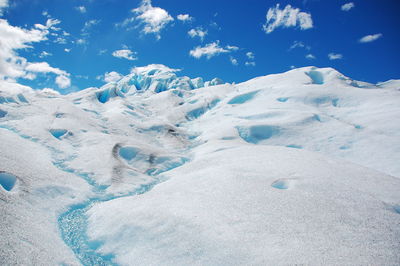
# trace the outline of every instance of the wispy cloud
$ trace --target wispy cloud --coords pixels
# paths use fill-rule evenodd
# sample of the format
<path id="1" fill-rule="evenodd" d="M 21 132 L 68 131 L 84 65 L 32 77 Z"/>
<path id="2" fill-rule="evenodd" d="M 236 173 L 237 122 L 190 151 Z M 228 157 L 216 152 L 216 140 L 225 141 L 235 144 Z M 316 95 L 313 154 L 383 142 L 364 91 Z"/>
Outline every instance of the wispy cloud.
<path id="1" fill-rule="evenodd" d="M 86 13 L 86 10 L 85 6 L 78 6 L 74 8 L 81 13 Z"/>
<path id="2" fill-rule="evenodd" d="M 329 59 L 332 60 L 338 60 L 343 58 L 343 55 L 338 53 L 329 53 L 328 56 Z"/>
<path id="3" fill-rule="evenodd" d="M 246 55 L 248 59 L 255 59 L 255 56 L 253 52 L 247 52 Z"/>
<path id="4" fill-rule="evenodd" d="M 361 43 L 365 43 L 372 42 L 382 37 L 384 35 L 380 33 L 376 34 L 370 35 L 367 35 L 363 37 L 358 41 Z"/>
<path id="5" fill-rule="evenodd" d="M 283 28 L 294 27 L 298 26 L 301 30 L 305 30 L 313 28 L 313 23 L 312 18 L 310 13 L 303 12 L 298 8 L 294 8 L 290 5 L 287 5 L 284 9 L 280 9 L 280 5 L 278 3 L 275 7 L 269 9 L 266 15 L 266 22 L 263 26 L 263 30 L 268 34 L 272 32 L 277 28 L 281 27 Z"/>
<path id="6" fill-rule="evenodd" d="M 303 48 L 307 50 L 310 50 L 311 48 L 310 46 L 306 45 L 301 41 L 294 41 L 292 45 L 289 47 L 289 51 L 290 51 L 296 48 Z"/>
<path id="7" fill-rule="evenodd" d="M 219 41 L 218 41 L 207 44 L 204 47 L 198 46 L 190 51 L 189 54 L 193 57 L 198 59 L 204 56 L 208 59 L 212 58 L 213 57 L 222 53 L 230 53 L 230 52 L 238 50 L 239 48 L 235 46 L 231 46 L 229 45 L 224 48 L 219 46 Z"/>
<path id="8" fill-rule="evenodd" d="M 257 63 L 250 61 L 245 62 L 245 65 L 248 66 L 255 66 L 256 64 Z"/>
<path id="9" fill-rule="evenodd" d="M 235 58 L 231 56 L 230 57 L 230 61 L 232 65 L 237 66 L 238 64 L 238 60 Z"/>
<path id="10" fill-rule="evenodd" d="M 81 33 L 83 36 L 87 36 L 89 35 L 89 31 L 93 28 L 92 27 L 100 23 L 100 20 L 92 19 L 94 20 L 89 20 L 85 22 L 84 26 L 81 31 Z"/>
<path id="11" fill-rule="evenodd" d="M 39 56 L 41 58 L 47 57 L 52 55 L 53 54 L 45 51 L 42 51 Z"/>
<path id="12" fill-rule="evenodd" d="M 203 28 L 201 27 L 197 27 L 196 29 L 192 29 L 188 31 L 188 35 L 192 38 L 198 37 L 203 41 L 205 36 L 206 36 L 208 32 L 207 30 L 203 30 Z"/>
<path id="13" fill-rule="evenodd" d="M 5 10 L 9 5 L 8 0 L 0 0 L 0 16 L 3 15 L 4 8 Z"/>
<path id="14" fill-rule="evenodd" d="M 123 58 L 129 60 L 135 60 L 139 59 L 135 56 L 136 54 L 136 53 L 128 49 L 120 49 L 122 50 L 117 50 L 112 53 L 113 56 L 119 58 Z"/>
<path id="15" fill-rule="evenodd" d="M 305 57 L 306 59 L 313 60 L 317 58 L 312 54 L 307 54 Z"/>
<path id="16" fill-rule="evenodd" d="M 349 2 L 349 3 L 344 4 L 341 6 L 341 10 L 344 11 L 348 11 L 355 7 L 355 4 L 353 2 Z"/>

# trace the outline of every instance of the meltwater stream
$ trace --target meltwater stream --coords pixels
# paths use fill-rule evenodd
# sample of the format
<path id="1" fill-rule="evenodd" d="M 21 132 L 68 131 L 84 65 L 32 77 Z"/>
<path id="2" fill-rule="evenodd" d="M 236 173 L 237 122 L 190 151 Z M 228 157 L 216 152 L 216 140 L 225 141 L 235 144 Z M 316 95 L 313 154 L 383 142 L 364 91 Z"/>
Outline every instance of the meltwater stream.
<path id="1" fill-rule="evenodd" d="M 160 174 L 185 164 L 188 160 L 181 160 L 181 163 L 172 164 L 169 168 L 161 171 L 150 172 L 147 174 L 154 179 L 146 184 L 141 185 L 130 192 L 116 196 L 106 192 L 107 186 L 97 184 L 90 174 L 77 171 L 66 164 L 76 158 L 74 155 L 65 158 L 61 158 L 62 152 L 48 145 L 41 143 L 39 139 L 26 135 L 22 133 L 14 127 L 0 124 L 0 128 L 8 130 L 16 134 L 20 137 L 42 145 L 50 151 L 54 160 L 52 161 L 53 165 L 62 171 L 74 174 L 84 180 L 90 185 L 95 196 L 82 203 L 73 205 L 65 212 L 60 215 L 58 219 L 58 224 L 62 239 L 71 249 L 82 264 L 83 265 L 117 265 L 113 260 L 114 254 L 102 254 L 97 251 L 99 247 L 103 244 L 97 241 L 90 241 L 87 235 L 87 219 L 86 212 L 95 204 L 112 200 L 119 198 L 143 194 L 149 191 L 156 185 L 164 181 Z"/>
<path id="2" fill-rule="evenodd" d="M 59 216 L 58 222 L 62 237 L 64 241 L 72 250 L 83 265 L 118 265 L 113 262 L 114 254 L 102 254 L 96 251 L 103 243 L 95 241 L 90 241 L 87 235 L 87 220 L 86 211 L 91 208 L 94 204 L 128 196 L 142 194 L 150 190 L 157 184 L 163 180 L 156 178 L 155 180 L 147 184 L 143 185 L 131 192 L 124 195 L 114 196 L 106 194 L 105 189 L 94 184 L 93 188 L 96 192 L 97 196 L 92 198 L 81 204 L 71 206 L 69 210 Z"/>
<path id="3" fill-rule="evenodd" d="M 88 225 L 86 213 L 92 206 L 98 203 L 104 202 L 124 197 L 139 195 L 147 192 L 161 182 L 166 181 L 159 174 L 180 166 L 188 161 L 183 159 L 181 164 L 175 164 L 166 170 L 153 175 L 149 174 L 154 179 L 150 182 L 142 185 L 127 193 L 116 196 L 106 192 L 107 186 L 98 185 L 88 174 L 76 172 L 72 169 L 67 167 L 64 162 L 53 162 L 53 164 L 61 170 L 74 174 L 84 179 L 92 188 L 96 196 L 89 199 L 83 203 L 71 206 L 69 210 L 59 216 L 58 223 L 62 238 L 64 241 L 71 249 L 83 265 L 118 265 L 113 261 L 114 257 L 113 254 L 104 254 L 97 252 L 98 248 L 104 243 L 97 241 L 90 241 L 87 235 L 87 225 Z"/>

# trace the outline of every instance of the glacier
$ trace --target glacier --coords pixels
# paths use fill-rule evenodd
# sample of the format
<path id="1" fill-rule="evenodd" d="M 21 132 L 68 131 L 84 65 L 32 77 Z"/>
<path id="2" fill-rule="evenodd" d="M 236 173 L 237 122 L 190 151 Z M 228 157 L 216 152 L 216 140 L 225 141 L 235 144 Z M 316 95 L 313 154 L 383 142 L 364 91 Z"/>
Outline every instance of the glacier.
<path id="1" fill-rule="evenodd" d="M 263 76 L 238 84 L 225 83 L 217 78 L 207 82 L 200 78 L 179 77 L 178 70 L 157 64 L 133 69 L 131 73 L 117 81 L 65 95 L 49 90 L 34 90 L 24 85 L 4 81 L 0 82 L 0 203 L 1 214 L 0 233 L 0 260 L 2 265 L 291 265 L 398 265 L 400 261 L 400 142 L 400 80 L 395 80 L 374 84 L 354 80 L 331 68 L 304 67 L 277 74 Z"/>

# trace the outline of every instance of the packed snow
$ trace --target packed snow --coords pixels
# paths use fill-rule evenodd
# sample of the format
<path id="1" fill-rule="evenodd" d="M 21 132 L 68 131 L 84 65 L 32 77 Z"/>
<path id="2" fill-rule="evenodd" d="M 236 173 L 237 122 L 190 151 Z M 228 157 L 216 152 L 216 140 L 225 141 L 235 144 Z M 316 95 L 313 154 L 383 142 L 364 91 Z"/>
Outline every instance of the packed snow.
<path id="1" fill-rule="evenodd" d="M 0 82 L 0 201 L 1 217 L 0 260 L 3 265 L 291 265 L 398 265 L 400 260 L 400 81 L 395 80 L 374 84 L 353 80 L 331 68 L 304 67 L 279 74 L 260 77 L 238 84 L 223 83 L 218 77 L 208 82 L 198 78 L 180 77 L 177 70 L 161 65 L 134 68 L 132 73 L 100 88 L 90 88 L 67 95 L 61 95 L 49 89 L 38 91 L 22 85 L 5 81 Z"/>

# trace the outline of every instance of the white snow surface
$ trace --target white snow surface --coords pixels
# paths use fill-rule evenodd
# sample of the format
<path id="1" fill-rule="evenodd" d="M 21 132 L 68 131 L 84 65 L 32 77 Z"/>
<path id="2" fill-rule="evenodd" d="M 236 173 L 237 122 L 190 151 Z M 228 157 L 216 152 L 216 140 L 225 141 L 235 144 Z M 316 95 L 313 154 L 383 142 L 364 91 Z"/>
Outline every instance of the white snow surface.
<path id="1" fill-rule="evenodd" d="M 393 80 L 375 85 L 353 80 L 330 68 L 306 67 L 279 74 L 260 77 L 238 84 L 223 84 L 218 78 L 206 83 L 200 78 L 177 77 L 176 70 L 158 64 L 140 68 L 116 82 L 63 96 L 51 90 L 37 91 L 18 84 L 0 82 L 0 260 L 2 265 L 302 265 L 400 265 L 400 96 L 400 81 Z M 14 176 L 16 181 L 12 185 L 4 176 Z"/>

